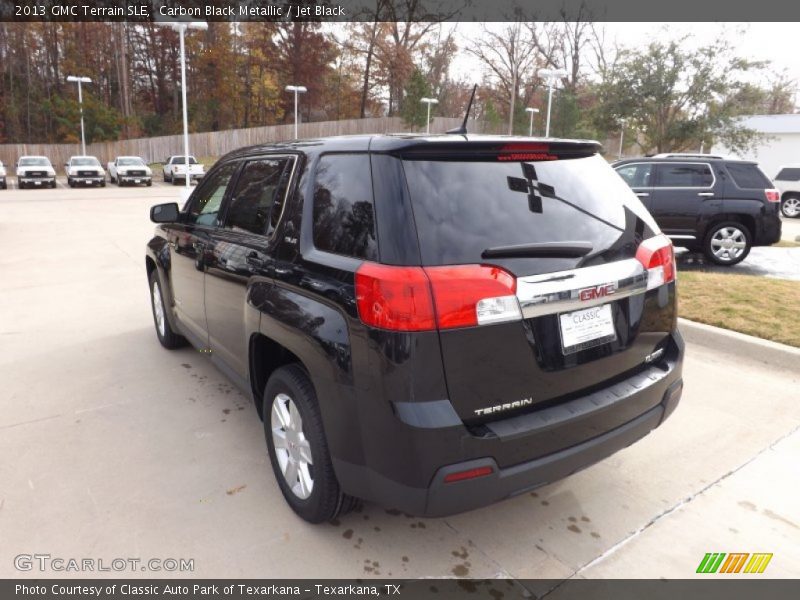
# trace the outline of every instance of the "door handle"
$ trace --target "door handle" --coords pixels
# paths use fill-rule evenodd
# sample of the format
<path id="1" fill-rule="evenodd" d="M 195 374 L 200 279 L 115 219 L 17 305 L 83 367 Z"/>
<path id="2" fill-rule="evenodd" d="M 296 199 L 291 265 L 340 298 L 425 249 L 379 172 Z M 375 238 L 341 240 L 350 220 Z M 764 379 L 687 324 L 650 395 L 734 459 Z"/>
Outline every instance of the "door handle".
<path id="1" fill-rule="evenodd" d="M 649 197 L 649 193 L 647 192 L 636 192 L 636 196 L 639 197 Z"/>
<path id="2" fill-rule="evenodd" d="M 703 197 L 713 197 L 715 193 L 711 192 L 700 192 L 699 191 L 698 196 Z"/>

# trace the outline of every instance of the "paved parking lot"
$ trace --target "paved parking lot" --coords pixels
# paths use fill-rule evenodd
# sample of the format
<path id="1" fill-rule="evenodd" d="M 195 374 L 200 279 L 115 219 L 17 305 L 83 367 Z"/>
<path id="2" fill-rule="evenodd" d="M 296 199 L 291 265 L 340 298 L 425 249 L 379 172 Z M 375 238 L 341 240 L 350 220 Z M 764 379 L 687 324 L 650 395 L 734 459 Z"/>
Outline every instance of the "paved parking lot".
<path id="1" fill-rule="evenodd" d="M 192 558 L 201 577 L 437 577 L 446 576 L 538 578 L 599 577 L 691 577 L 705 552 L 774 552 L 765 576 L 800 577 L 800 485 L 797 468 L 800 451 L 799 374 L 729 357 L 721 350 L 689 344 L 685 369 L 686 392 L 682 404 L 667 424 L 637 444 L 573 477 L 492 507 L 444 519 L 417 519 L 373 504 L 332 524 L 313 527 L 297 519 L 285 505 L 269 468 L 261 426 L 252 405 L 199 353 L 189 349 L 172 352 L 161 349 L 153 332 L 142 250 L 153 229 L 147 218 L 150 205 L 175 199 L 181 191 L 158 183 L 151 188 L 0 191 L 0 544 L 0 577 L 43 575 L 15 571 L 13 557 L 22 553 L 45 553 L 64 558 Z"/>

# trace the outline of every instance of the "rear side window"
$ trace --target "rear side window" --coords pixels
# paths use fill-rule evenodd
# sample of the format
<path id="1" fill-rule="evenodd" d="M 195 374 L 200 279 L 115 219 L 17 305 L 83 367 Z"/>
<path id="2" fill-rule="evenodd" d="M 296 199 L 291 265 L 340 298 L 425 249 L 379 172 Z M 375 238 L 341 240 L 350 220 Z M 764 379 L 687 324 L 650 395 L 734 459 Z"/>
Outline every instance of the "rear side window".
<path id="1" fill-rule="evenodd" d="M 771 188 L 772 184 L 766 176 L 755 164 L 739 163 L 729 163 L 725 166 L 738 187 L 742 189 L 760 189 Z"/>
<path id="2" fill-rule="evenodd" d="M 800 168 L 783 168 L 777 175 L 775 179 L 783 181 L 800 181 Z"/>
<path id="3" fill-rule="evenodd" d="M 439 265 L 481 263 L 484 251 L 500 247 L 543 242 L 587 241 L 598 251 L 613 245 L 626 228 L 626 206 L 649 221 L 649 216 L 629 187 L 599 155 L 591 157 L 537 162 L 473 162 L 438 160 L 404 160 L 403 164 L 418 234 L 422 263 L 426 265 Z"/>
<path id="4" fill-rule="evenodd" d="M 313 202 L 313 243 L 318 249 L 338 254 L 370 260 L 378 260 L 378 250 L 375 230 L 374 205 L 369 156 L 365 154 L 329 154 L 321 157 L 316 169 Z"/>
<path id="5" fill-rule="evenodd" d="M 659 174 L 657 183 L 657 187 L 711 187 L 714 179 L 709 164 L 693 163 L 680 164 L 682 163 L 670 164 L 663 163 L 658 165 L 658 170 Z"/>
<path id="6" fill-rule="evenodd" d="M 632 187 L 647 187 L 651 186 L 651 176 L 653 165 L 649 163 L 641 163 L 637 164 L 626 165 L 616 168 L 617 173 Z"/>
<path id="7" fill-rule="evenodd" d="M 225 219 L 225 228 L 229 229 L 257 234 L 266 234 L 270 223 L 277 220 L 272 218 L 272 212 L 275 207 L 275 199 L 280 191 L 285 192 L 285 188 L 282 184 L 284 173 L 289 162 L 289 158 L 272 158 L 255 160 L 246 163 L 241 174 L 238 179 Z M 278 209 L 283 204 L 279 203 Z"/>

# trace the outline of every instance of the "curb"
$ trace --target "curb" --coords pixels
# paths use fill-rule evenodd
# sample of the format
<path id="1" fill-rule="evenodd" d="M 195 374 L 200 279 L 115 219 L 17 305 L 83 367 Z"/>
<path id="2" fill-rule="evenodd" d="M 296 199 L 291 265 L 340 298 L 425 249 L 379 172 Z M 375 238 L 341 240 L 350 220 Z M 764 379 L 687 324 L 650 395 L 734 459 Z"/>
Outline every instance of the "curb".
<path id="1" fill-rule="evenodd" d="M 678 318 L 680 331 L 685 341 L 710 348 L 716 351 L 764 364 L 770 367 L 794 371 L 800 371 L 800 349 L 790 346 L 733 331 L 712 326 L 682 318 Z"/>

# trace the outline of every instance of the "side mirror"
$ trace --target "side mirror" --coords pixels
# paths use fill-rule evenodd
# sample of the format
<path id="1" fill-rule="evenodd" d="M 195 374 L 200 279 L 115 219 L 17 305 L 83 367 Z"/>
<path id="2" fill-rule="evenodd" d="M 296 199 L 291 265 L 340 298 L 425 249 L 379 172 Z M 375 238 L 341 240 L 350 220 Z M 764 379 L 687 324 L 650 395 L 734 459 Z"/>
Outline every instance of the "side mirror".
<path id="1" fill-rule="evenodd" d="M 155 223 L 173 223 L 178 221 L 179 213 L 179 208 L 177 203 L 165 203 L 151 207 L 150 212 L 150 220 Z"/>

